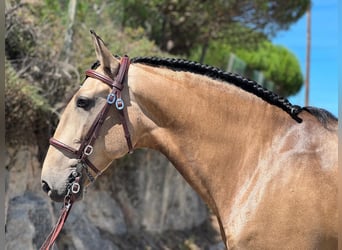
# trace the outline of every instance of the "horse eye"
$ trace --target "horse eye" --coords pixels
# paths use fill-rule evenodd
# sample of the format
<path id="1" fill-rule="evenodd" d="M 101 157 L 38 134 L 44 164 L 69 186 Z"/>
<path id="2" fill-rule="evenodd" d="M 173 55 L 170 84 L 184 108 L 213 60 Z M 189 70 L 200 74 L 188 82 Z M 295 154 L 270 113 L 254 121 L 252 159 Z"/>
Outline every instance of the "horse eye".
<path id="1" fill-rule="evenodd" d="M 86 110 L 90 108 L 92 103 L 92 100 L 86 97 L 81 97 L 83 96 L 79 97 L 78 98 L 76 102 L 76 106 L 80 108 L 86 109 Z"/>

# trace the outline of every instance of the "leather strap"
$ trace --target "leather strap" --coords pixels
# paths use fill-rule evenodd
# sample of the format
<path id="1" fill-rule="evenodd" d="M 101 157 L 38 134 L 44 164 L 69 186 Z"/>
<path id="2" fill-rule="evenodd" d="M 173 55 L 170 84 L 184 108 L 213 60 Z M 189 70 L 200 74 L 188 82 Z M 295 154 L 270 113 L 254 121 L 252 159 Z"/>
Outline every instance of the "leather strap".
<path id="1" fill-rule="evenodd" d="M 97 79 L 106 84 L 111 88 L 113 87 L 113 85 L 114 81 L 109 77 L 105 75 L 103 75 L 99 73 L 94 70 L 90 69 L 89 69 L 85 71 L 86 76 Z"/>
<path id="2" fill-rule="evenodd" d="M 86 75 L 93 78 L 97 79 L 103 82 L 112 87 L 112 94 L 116 96 L 116 100 L 121 99 L 121 92 L 124 87 L 124 79 L 128 72 L 130 62 L 129 57 L 125 56 L 121 58 L 120 68 L 117 76 L 113 81 L 107 76 L 101 74 L 95 71 L 90 69 L 86 71 Z M 133 153 L 133 148 L 129 131 L 125 114 L 123 109 L 121 110 L 118 109 L 120 115 L 120 119 L 123 126 L 124 131 L 126 140 L 128 147 L 129 153 Z M 90 129 L 88 133 L 89 137 L 93 135 L 95 131 L 95 127 L 100 120 L 97 118 Z M 99 117 L 105 117 L 104 113 L 108 113 L 108 108 L 112 105 L 107 102 L 106 105 L 98 116 Z M 89 141 L 88 136 L 86 136 L 84 141 Z M 103 124 L 101 123 L 100 127 Z"/>
<path id="3" fill-rule="evenodd" d="M 128 147 L 129 150 L 128 153 L 133 153 L 133 148 L 131 138 L 128 127 L 126 120 L 124 111 L 122 110 L 120 111 L 119 111 L 121 123 L 122 123 L 125 135 L 126 140 Z"/>
<path id="4" fill-rule="evenodd" d="M 75 199 L 75 194 L 76 194 L 81 190 L 76 190 L 76 191 L 72 189 L 74 185 L 70 185 L 70 188 L 68 189 L 68 193 L 65 197 L 64 202 L 64 204 L 61 211 L 60 216 L 55 225 L 48 236 L 45 241 L 40 248 L 40 250 L 50 250 L 55 242 L 61 231 L 68 217 L 69 213 L 76 198 Z M 78 184 L 79 186 L 80 179 L 79 175 L 78 178 L 77 176 L 72 184 Z"/>
<path id="5" fill-rule="evenodd" d="M 81 143 L 81 144 L 78 150 L 54 138 L 50 138 L 49 143 L 53 146 L 68 156 L 68 157 L 78 159 L 93 170 L 97 176 L 101 172 L 89 161 L 88 157 L 92 152 L 94 143 L 98 136 L 101 127 L 106 118 L 107 114 L 114 101 L 121 103 L 119 104 L 115 103 L 119 113 L 121 123 L 123 126 L 125 136 L 129 152 L 129 153 L 133 153 L 133 148 L 127 122 L 126 116 L 124 110 L 124 103 L 121 97 L 121 92 L 124 87 L 124 79 L 128 72 L 130 62 L 129 57 L 125 56 L 121 59 L 119 71 L 115 79 L 113 80 L 107 76 L 90 69 L 86 71 L 86 75 L 95 79 L 99 80 L 104 83 L 111 87 L 112 90 L 109 97 L 114 98 L 112 103 L 108 98 L 105 105 L 95 119 Z"/>
<path id="6" fill-rule="evenodd" d="M 120 118 L 124 131 L 128 147 L 130 153 L 133 152 L 133 148 L 125 114 L 124 109 L 124 103 L 121 97 L 121 92 L 124 87 L 124 79 L 127 74 L 130 62 L 129 57 L 125 56 L 121 59 L 119 71 L 115 79 L 114 80 L 93 70 L 87 70 L 85 75 L 97 79 L 111 87 L 112 91 L 108 97 L 105 105 L 97 116 L 89 129 L 78 150 L 52 137 L 49 141 L 50 144 L 71 158 L 79 159 L 79 162 L 82 167 L 86 169 L 86 172 L 90 181 L 94 181 L 94 177 L 90 175 L 86 166 L 90 167 L 97 175 L 101 173 L 89 160 L 88 157 L 92 152 L 93 148 L 92 147 L 98 136 L 100 128 L 105 120 L 110 107 L 116 101 L 115 105 L 119 113 Z M 40 249 L 41 250 L 50 250 L 61 231 L 70 211 L 75 199 L 74 195 L 80 191 L 80 177 L 76 177 L 75 180 L 68 189 L 68 194 L 66 195 L 64 204 L 59 218 L 55 226 Z M 73 191 L 74 184 L 77 184 L 77 189 Z"/>
<path id="7" fill-rule="evenodd" d="M 41 247 L 40 250 L 50 250 L 60 233 L 68 216 L 72 206 L 72 204 L 68 205 L 70 206 L 65 206 L 62 208 L 60 216 L 56 224 Z"/>
<path id="8" fill-rule="evenodd" d="M 67 155 L 68 157 L 73 158 L 77 158 L 79 154 L 79 150 L 77 150 L 52 137 L 49 140 L 49 144 L 53 146 L 61 151 Z"/>

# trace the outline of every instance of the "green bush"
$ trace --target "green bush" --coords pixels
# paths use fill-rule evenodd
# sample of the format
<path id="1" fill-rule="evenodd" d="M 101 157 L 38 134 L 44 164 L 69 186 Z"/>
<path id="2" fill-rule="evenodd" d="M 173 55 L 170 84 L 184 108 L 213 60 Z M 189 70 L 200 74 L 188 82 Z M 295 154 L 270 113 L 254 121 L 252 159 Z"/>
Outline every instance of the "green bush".
<path id="1" fill-rule="evenodd" d="M 6 133 L 6 144 L 10 145 L 17 144 L 32 144 L 36 139 L 37 134 L 41 133 L 40 129 L 50 125 L 49 118 L 51 115 L 51 107 L 46 99 L 40 95 L 38 88 L 32 85 L 27 81 L 18 77 L 12 66 L 6 60 L 5 65 L 5 101 Z"/>
<path id="2" fill-rule="evenodd" d="M 300 89 L 303 83 L 303 77 L 298 60 L 289 50 L 282 46 L 274 45 L 269 42 L 265 42 L 260 45 L 258 49 L 253 51 L 241 50 L 237 51 L 237 55 L 246 62 L 249 68 L 253 70 L 259 70 L 263 72 L 265 77 L 273 81 L 275 85 L 275 91 L 279 94 L 285 96 L 289 96 L 297 93 Z"/>

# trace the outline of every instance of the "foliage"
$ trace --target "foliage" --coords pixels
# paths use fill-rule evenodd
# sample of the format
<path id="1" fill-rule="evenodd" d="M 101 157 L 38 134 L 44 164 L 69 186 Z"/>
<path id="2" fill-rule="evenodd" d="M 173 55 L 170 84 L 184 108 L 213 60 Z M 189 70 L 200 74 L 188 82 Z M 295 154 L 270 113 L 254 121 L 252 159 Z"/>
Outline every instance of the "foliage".
<path id="1" fill-rule="evenodd" d="M 303 83 L 303 77 L 298 60 L 289 50 L 284 47 L 271 44 L 270 42 L 265 42 L 260 45 L 258 49 L 253 51 L 242 50 L 237 51 L 237 55 L 246 62 L 249 68 L 254 70 L 258 70 L 262 71 L 267 79 L 271 79 L 275 84 L 276 88 L 275 91 L 281 95 L 288 96 L 297 93 L 300 89 Z"/>
<path id="2" fill-rule="evenodd" d="M 39 89 L 31 84 L 27 81 L 18 77 L 15 71 L 7 60 L 5 63 L 5 72 L 6 70 L 5 79 L 6 84 L 5 91 L 5 106 L 6 128 L 6 144 L 10 145 L 15 144 L 30 144 L 36 141 L 36 136 L 41 132 L 40 129 L 45 128 L 50 125 L 49 124 L 48 120 L 50 120 L 51 107 L 46 99 L 39 94 Z"/>
<path id="3" fill-rule="evenodd" d="M 91 65 L 96 60 L 92 42 L 89 30 L 92 29 L 96 31 L 107 44 L 110 50 L 119 55 L 127 54 L 131 57 L 143 55 L 169 55 L 160 51 L 153 41 L 150 41 L 146 35 L 146 31 L 140 26 L 132 28 L 128 26 L 123 28 L 122 23 L 122 9 L 125 2 L 115 1 L 85 0 L 83 1 L 77 1 L 77 5 L 75 21 L 73 25 L 73 41 L 71 54 L 69 55 L 70 63 L 76 66 L 79 74 L 82 75 L 84 70 Z M 44 26 L 48 25 L 49 29 L 49 37 L 45 37 L 45 43 L 53 47 L 56 57 L 62 60 L 61 53 L 63 51 L 64 35 L 66 34 L 60 32 L 61 30 L 66 31 L 68 26 L 67 18 L 68 8 L 68 1 L 56 1 L 46 0 L 41 4 L 37 4 L 34 9 L 39 26 Z M 49 21 L 45 22 L 48 16 Z"/>
<path id="4" fill-rule="evenodd" d="M 234 50 L 233 46 L 228 43 L 224 43 L 216 41 L 212 41 L 209 45 L 207 49 L 207 54 L 203 62 L 205 64 L 211 65 L 223 69 L 221 70 L 226 70 L 229 59 L 230 53 L 234 51 Z M 190 59 L 195 61 L 199 61 L 201 57 L 202 51 L 201 52 L 201 47 L 198 46 L 191 51 Z"/>
<path id="5" fill-rule="evenodd" d="M 77 27 L 74 32 L 73 43 L 73 50 L 69 64 L 60 58 L 64 42 L 64 35 L 62 31 L 66 30 L 67 22 L 66 14 L 68 5 L 66 1 L 56 1 L 46 0 L 31 5 L 25 4 L 20 4 L 20 1 L 7 1 L 6 18 L 6 32 L 5 36 L 6 50 L 6 65 L 5 76 L 6 84 L 5 88 L 6 94 L 6 143 L 10 144 L 21 143 L 32 143 L 37 134 L 45 134 L 47 142 L 57 121 L 57 115 L 63 107 L 67 98 L 79 85 L 83 77 L 83 72 L 95 62 L 96 58 L 89 30 L 93 28 L 109 44 L 109 48 L 119 54 L 127 54 L 131 56 L 144 55 L 166 55 L 157 48 L 154 43 L 147 39 L 142 28 L 135 29 L 127 27 L 124 33 L 119 31 L 110 17 L 110 10 L 102 7 L 96 7 L 94 1 L 84 1 L 78 4 L 76 23 Z M 97 22 L 97 14 L 93 10 L 98 8 L 107 15 L 107 25 Z"/>
<path id="6" fill-rule="evenodd" d="M 277 31 L 286 29 L 303 15 L 310 4 L 310 0 L 281 1 L 275 0 L 258 0 L 254 1 L 244 0 L 237 1 L 233 0 L 221 1 L 223 0 L 199 1 L 195 3 L 190 0 L 135 0 L 123 1 L 123 25 L 132 27 L 143 26 L 148 33 L 148 36 L 162 49 L 174 54 L 180 54 L 189 55 L 190 50 L 194 47 L 201 46 L 206 47 L 212 40 L 231 40 L 230 43 L 241 44 L 252 44 L 260 41 L 259 38 L 263 39 L 274 35 Z"/>
<path id="7" fill-rule="evenodd" d="M 246 77 L 252 77 L 247 73 L 253 70 L 262 71 L 267 80 L 272 80 L 275 84 L 275 92 L 283 96 L 289 96 L 298 92 L 303 84 L 303 77 L 298 60 L 290 51 L 283 47 L 274 45 L 267 41 L 265 41 L 259 45 L 257 49 L 237 49 L 227 43 L 223 43 L 214 41 L 208 47 L 208 52 L 204 62 L 206 64 L 215 66 L 220 68 L 226 70 L 229 59 L 230 53 L 235 53 L 240 58 L 246 62 L 247 66 L 247 70 Z M 191 60 L 198 60 L 201 54 L 200 47 L 192 51 Z"/>
<path id="8" fill-rule="evenodd" d="M 70 24 L 68 17 L 69 0 L 56 1 L 50 0 L 26 2 L 6 0 L 6 32 L 5 36 L 6 52 L 6 126 L 8 123 L 8 138 L 15 138 L 11 124 L 21 124 L 19 131 L 28 131 L 29 124 L 37 130 L 37 124 L 43 124 L 47 120 L 45 115 L 56 117 L 53 112 L 59 112 L 68 94 L 78 87 L 83 77 L 83 73 L 96 59 L 89 30 L 94 29 L 106 42 L 110 50 L 119 55 L 127 54 L 131 56 L 154 56 L 187 55 L 191 59 L 220 67 L 226 69 L 229 52 L 244 48 L 255 48 L 255 44 L 259 43 L 279 30 L 285 29 L 302 15 L 310 1 L 306 0 L 285 1 L 265 0 L 249 1 L 245 0 L 237 1 L 207 0 L 195 2 L 188 0 L 127 0 L 115 1 L 87 0 L 77 1 L 74 23 Z M 297 90 L 300 79 L 293 68 L 295 63 L 283 50 L 272 51 L 272 63 L 266 69 L 247 56 L 251 52 L 240 53 L 253 67 L 267 71 L 268 76 L 278 84 L 281 92 L 289 94 Z M 73 31 L 72 48 L 67 61 L 62 56 L 65 44 L 66 31 L 71 27 Z M 282 63 L 278 63 L 277 53 L 283 55 Z M 43 129 L 51 133 L 49 125 Z M 289 63 L 284 63 L 284 57 Z"/>

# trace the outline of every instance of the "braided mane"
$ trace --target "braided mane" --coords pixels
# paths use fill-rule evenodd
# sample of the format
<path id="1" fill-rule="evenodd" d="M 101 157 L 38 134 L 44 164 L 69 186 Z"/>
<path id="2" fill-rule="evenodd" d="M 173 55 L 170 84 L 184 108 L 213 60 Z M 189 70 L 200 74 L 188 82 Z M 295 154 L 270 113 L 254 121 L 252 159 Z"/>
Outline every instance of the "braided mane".
<path id="1" fill-rule="evenodd" d="M 137 57 L 131 59 L 131 63 L 140 63 L 160 67 L 164 66 L 170 69 L 182 71 L 186 71 L 198 74 L 207 76 L 214 79 L 218 79 L 228 83 L 233 84 L 238 87 L 259 97 L 265 101 L 282 109 L 290 115 L 294 119 L 299 123 L 303 120 L 297 116 L 304 109 L 299 106 L 291 104 L 286 98 L 282 97 L 263 87 L 256 82 L 248 79 L 238 74 L 227 72 L 215 67 L 198 63 L 196 62 L 181 59 L 169 58 L 147 57 Z"/>

